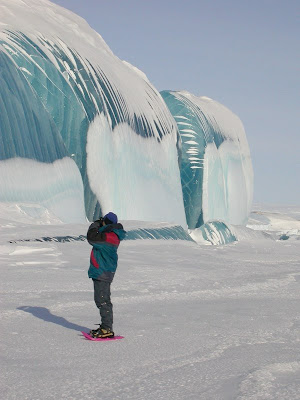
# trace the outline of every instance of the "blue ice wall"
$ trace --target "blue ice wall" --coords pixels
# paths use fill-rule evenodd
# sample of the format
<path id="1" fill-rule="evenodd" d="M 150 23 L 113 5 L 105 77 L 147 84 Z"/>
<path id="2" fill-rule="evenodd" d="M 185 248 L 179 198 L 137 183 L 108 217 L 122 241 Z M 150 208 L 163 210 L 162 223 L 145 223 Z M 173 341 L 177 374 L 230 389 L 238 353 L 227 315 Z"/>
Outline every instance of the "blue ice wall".
<path id="1" fill-rule="evenodd" d="M 97 197 L 91 189 L 87 171 L 87 155 L 86 150 L 88 129 L 98 114 L 106 115 L 111 131 L 120 124 L 125 123 L 139 136 L 148 139 L 154 138 L 158 143 L 167 135 L 176 130 L 169 115 L 159 108 L 156 116 L 149 118 L 146 109 L 141 111 L 138 104 L 128 104 L 121 91 L 106 75 L 99 65 L 92 62 L 82 56 L 73 48 L 68 47 L 60 38 L 56 43 L 43 35 L 38 36 L 34 41 L 27 35 L 19 31 L 7 30 L 5 34 L 6 40 L 0 40 L 1 98 L 0 140 L 0 161 L 18 156 L 45 162 L 52 162 L 68 155 L 75 161 L 80 171 L 84 186 L 85 208 L 87 217 L 91 220 L 101 215 L 101 206 Z M 149 84 L 149 99 L 147 103 L 149 109 L 154 110 L 159 102 L 163 103 L 155 93 Z M 138 113 L 133 112 L 136 106 Z"/>
<path id="2" fill-rule="evenodd" d="M 54 161 L 67 155 L 67 150 L 56 125 L 47 111 L 44 107 L 35 91 L 31 88 L 26 79 L 10 58 L 4 53 L 0 51 L 0 108 L 1 112 L 0 125 L 0 160 L 16 157 L 30 158 L 49 163 Z"/>
<path id="3" fill-rule="evenodd" d="M 181 179 L 186 217 L 189 228 L 193 229 L 203 224 L 202 201 L 203 169 L 203 161 L 206 144 L 206 136 L 209 140 L 213 140 L 213 131 L 204 114 L 191 103 L 188 108 L 182 100 L 176 97 L 169 91 L 162 91 L 161 94 L 176 122 L 179 130 L 182 141 L 180 170 L 181 174 Z M 195 142 L 192 148 L 187 142 L 186 137 L 192 137 Z M 195 160 L 190 160 L 191 156 Z"/>
<path id="4" fill-rule="evenodd" d="M 220 104 L 210 99 L 197 97 L 187 92 L 162 91 L 161 94 L 177 124 L 181 139 L 181 161 L 180 170 L 184 204 L 187 222 L 190 229 L 194 229 L 199 227 L 209 220 L 219 219 L 229 223 L 244 224 L 249 214 L 252 200 L 252 168 L 249 150 L 243 127 L 237 116 Z"/>
<path id="5" fill-rule="evenodd" d="M 35 174 L 35 192 L 25 185 L 26 196 L 22 196 L 21 176 L 12 179 L 9 185 L 3 180 L 12 198 L 41 202 L 45 209 L 50 208 L 55 215 L 63 215 L 72 198 L 77 197 L 69 214 L 76 212 L 83 196 L 79 194 L 83 184 L 85 213 L 90 221 L 113 209 L 123 220 L 165 221 L 193 229 L 212 219 L 238 224 L 245 223 L 251 205 L 252 169 L 248 146 L 240 121 L 231 112 L 212 100 L 207 101 L 184 92 L 163 91 L 160 95 L 141 71 L 116 57 L 98 34 L 79 17 L 47 0 L 1 0 L 0 58 L 0 170 L 8 175 L 12 167 L 10 159 L 20 158 L 14 172 L 26 165 L 28 177 L 36 169 L 44 170 L 42 175 Z M 36 161 L 46 164 L 36 168 Z M 40 185 L 43 174 L 48 176 Z"/>

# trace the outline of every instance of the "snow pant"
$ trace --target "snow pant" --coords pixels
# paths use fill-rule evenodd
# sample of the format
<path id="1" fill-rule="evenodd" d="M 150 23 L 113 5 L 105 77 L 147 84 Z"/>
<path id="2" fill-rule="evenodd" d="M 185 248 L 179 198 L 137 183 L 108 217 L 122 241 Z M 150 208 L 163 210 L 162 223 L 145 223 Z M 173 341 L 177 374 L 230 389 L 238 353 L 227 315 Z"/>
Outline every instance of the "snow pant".
<path id="1" fill-rule="evenodd" d="M 94 300 L 96 305 L 100 312 L 101 324 L 101 328 L 108 329 L 112 330 L 113 322 L 113 306 L 111 302 L 110 296 L 111 294 L 110 290 L 111 282 L 93 279 L 94 287 Z"/>

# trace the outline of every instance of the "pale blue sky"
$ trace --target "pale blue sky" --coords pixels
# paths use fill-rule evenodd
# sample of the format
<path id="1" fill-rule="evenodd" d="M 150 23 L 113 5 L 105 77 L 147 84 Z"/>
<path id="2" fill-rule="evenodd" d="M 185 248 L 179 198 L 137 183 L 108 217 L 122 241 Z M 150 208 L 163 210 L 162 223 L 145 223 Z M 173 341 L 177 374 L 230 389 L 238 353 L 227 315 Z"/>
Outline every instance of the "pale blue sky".
<path id="1" fill-rule="evenodd" d="M 116 55 L 143 70 L 157 89 L 187 90 L 196 95 L 210 97 L 224 104 L 240 117 L 245 127 L 253 161 L 255 183 L 254 188 L 254 202 L 293 204 L 300 205 L 300 122 L 299 97 L 300 91 L 299 74 L 300 2 L 296 0 L 123 0 L 53 0 L 53 2 L 71 10 L 85 19 L 104 39 Z"/>

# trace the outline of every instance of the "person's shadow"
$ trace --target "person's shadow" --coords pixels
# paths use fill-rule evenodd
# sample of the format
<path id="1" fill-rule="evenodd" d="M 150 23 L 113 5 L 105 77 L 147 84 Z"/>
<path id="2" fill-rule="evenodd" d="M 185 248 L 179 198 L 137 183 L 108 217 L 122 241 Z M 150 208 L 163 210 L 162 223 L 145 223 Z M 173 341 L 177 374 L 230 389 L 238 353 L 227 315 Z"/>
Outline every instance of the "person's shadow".
<path id="1" fill-rule="evenodd" d="M 54 323 L 66 328 L 78 331 L 88 331 L 90 330 L 86 327 L 75 324 L 68 321 L 65 318 L 54 315 L 53 315 L 47 308 L 43 307 L 21 306 L 16 309 L 26 312 L 30 313 L 34 316 L 48 322 Z"/>

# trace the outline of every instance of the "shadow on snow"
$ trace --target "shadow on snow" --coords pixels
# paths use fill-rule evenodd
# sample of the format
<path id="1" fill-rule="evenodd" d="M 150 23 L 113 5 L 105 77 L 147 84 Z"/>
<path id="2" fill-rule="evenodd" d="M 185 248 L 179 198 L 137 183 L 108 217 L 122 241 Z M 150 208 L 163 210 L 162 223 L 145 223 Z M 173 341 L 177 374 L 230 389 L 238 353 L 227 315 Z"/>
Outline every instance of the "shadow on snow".
<path id="1" fill-rule="evenodd" d="M 17 308 L 19 310 L 30 313 L 34 316 L 48 322 L 54 323 L 63 327 L 66 328 L 78 331 L 87 331 L 90 330 L 86 327 L 75 324 L 68 321 L 65 318 L 54 315 L 53 315 L 47 308 L 43 307 L 22 306 Z"/>

